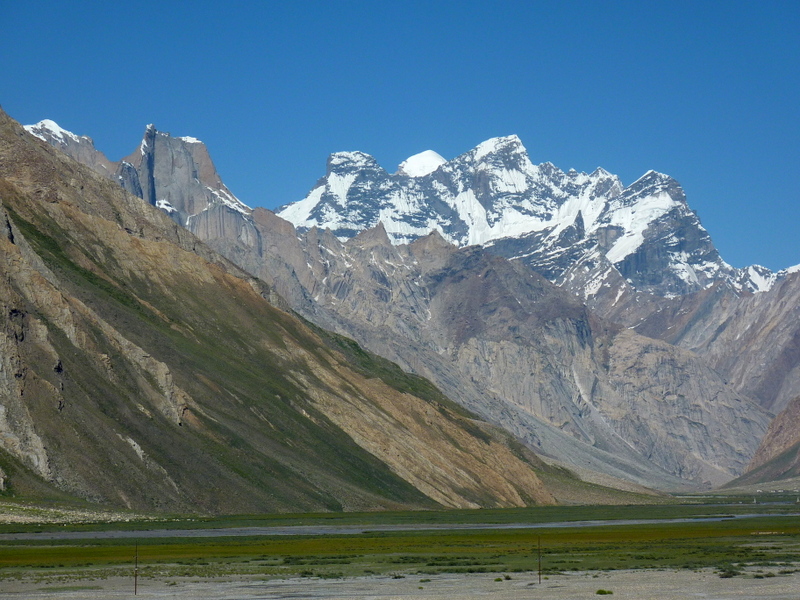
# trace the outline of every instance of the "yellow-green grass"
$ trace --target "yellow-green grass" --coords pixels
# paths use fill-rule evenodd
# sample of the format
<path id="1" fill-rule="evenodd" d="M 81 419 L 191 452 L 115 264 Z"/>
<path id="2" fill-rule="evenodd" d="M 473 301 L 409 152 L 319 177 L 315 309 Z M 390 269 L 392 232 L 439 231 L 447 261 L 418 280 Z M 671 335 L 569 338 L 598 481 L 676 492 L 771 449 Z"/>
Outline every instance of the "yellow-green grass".
<path id="1" fill-rule="evenodd" d="M 355 535 L 298 536 L 247 538 L 139 539 L 138 546 L 139 573 L 144 577 L 260 576 L 265 577 L 313 576 L 336 577 L 370 574 L 432 574 L 446 572 L 508 573 L 538 570 L 538 543 L 541 538 L 544 573 L 637 568 L 716 568 L 720 573 L 739 574 L 744 569 L 768 569 L 775 573 L 794 571 L 800 564 L 800 518 L 775 516 L 711 522 L 667 523 L 536 529 L 412 532 L 379 532 Z M 0 577 L 40 577 L 50 575 L 70 579 L 132 574 L 136 543 L 130 540 L 100 540 L 59 542 L 6 542 L 0 545 Z"/>

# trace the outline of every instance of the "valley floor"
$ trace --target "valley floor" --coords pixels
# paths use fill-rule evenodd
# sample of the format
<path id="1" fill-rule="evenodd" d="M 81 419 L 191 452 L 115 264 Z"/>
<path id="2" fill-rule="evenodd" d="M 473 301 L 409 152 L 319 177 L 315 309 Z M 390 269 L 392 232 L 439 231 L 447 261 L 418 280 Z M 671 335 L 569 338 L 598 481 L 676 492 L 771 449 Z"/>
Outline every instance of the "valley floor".
<path id="1" fill-rule="evenodd" d="M 537 599 L 541 598 L 568 600 L 598 597 L 598 590 L 611 591 L 615 599 L 658 600 L 682 600 L 695 597 L 710 600 L 748 599 L 753 600 L 797 600 L 800 589 L 800 573 L 761 578 L 765 574 L 753 572 L 731 578 L 722 578 L 713 570 L 621 570 L 606 572 L 589 572 L 551 575 L 539 585 L 536 573 L 515 573 L 511 579 L 497 581 L 496 574 L 480 574 L 460 575 L 446 574 L 424 577 L 408 575 L 397 579 L 385 576 L 358 577 L 333 580 L 302 578 L 265 580 L 249 579 L 199 579 L 139 580 L 137 597 L 144 599 L 182 597 L 201 600 L 266 599 L 301 598 L 308 599 L 401 600 L 424 600 L 434 598 L 446 598 L 453 600 L 489 597 L 502 600 Z M 3 598 L 33 600 L 54 598 L 100 600 L 133 597 L 133 582 L 131 578 L 110 578 L 66 585 L 62 583 L 3 581 L 1 585 Z"/>

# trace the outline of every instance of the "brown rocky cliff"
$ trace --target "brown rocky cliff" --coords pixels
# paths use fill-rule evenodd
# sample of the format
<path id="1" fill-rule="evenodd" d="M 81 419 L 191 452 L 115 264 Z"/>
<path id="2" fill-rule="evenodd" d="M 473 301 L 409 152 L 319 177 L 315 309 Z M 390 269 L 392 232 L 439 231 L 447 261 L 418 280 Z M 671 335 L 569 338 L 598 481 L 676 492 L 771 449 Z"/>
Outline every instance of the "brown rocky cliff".
<path id="1" fill-rule="evenodd" d="M 660 306 L 644 319 L 639 319 L 635 329 L 646 335 L 666 340 L 696 353 L 723 376 L 737 391 L 753 399 L 771 412 L 781 412 L 800 392 L 800 272 L 788 275 L 766 292 L 738 295 L 729 288 L 721 284 L 689 296 L 661 301 Z"/>
<path id="2" fill-rule="evenodd" d="M 800 396 L 790 402 L 785 409 L 775 417 L 771 424 L 751 462 L 748 466 L 747 471 L 753 471 L 775 459 L 785 452 L 800 444 Z M 794 459 L 794 471 L 798 471 L 798 463 L 800 463 L 800 455 Z"/>
<path id="3" fill-rule="evenodd" d="M 459 402 L 510 431 L 529 446 L 569 463 L 598 469 L 648 485 L 672 488 L 721 483 L 743 471 L 768 423 L 769 415 L 727 386 L 723 380 L 692 353 L 627 332 L 600 319 L 573 297 L 523 266 L 472 248 L 458 250 L 435 233 L 408 246 L 391 246 L 377 227 L 342 243 L 329 233 L 313 229 L 300 237 L 275 217 L 260 224 L 262 239 L 286 239 L 286 243 L 265 245 L 276 283 L 289 298 L 313 299 L 309 313 L 301 302 L 292 305 L 314 321 L 323 318 L 370 349 L 433 381 Z"/>

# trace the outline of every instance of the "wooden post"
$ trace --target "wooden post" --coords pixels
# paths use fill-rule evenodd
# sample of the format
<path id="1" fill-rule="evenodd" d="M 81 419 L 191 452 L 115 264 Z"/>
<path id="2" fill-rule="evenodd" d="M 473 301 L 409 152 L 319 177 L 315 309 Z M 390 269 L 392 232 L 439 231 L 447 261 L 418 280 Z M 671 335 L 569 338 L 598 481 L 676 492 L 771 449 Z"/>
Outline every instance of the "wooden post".
<path id="1" fill-rule="evenodd" d="M 138 595 L 138 541 L 135 546 L 135 558 L 134 579 L 134 595 Z"/>
<path id="2" fill-rule="evenodd" d="M 538 536 L 538 583 L 541 584 L 542 578 L 542 571 L 541 548 L 541 536 Z"/>

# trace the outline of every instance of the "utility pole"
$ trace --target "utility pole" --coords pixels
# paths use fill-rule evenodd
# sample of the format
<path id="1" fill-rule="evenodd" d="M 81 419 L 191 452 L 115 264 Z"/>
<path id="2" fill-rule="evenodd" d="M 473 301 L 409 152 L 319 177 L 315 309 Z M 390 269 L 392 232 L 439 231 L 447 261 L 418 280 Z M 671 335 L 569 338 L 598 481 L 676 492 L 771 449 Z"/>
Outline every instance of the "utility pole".
<path id="1" fill-rule="evenodd" d="M 138 591 L 138 541 L 135 546 L 135 557 L 134 580 L 134 595 L 137 595 Z"/>
<path id="2" fill-rule="evenodd" d="M 542 580 L 542 566 L 541 543 L 541 536 L 538 536 L 538 583 L 541 584 Z"/>

